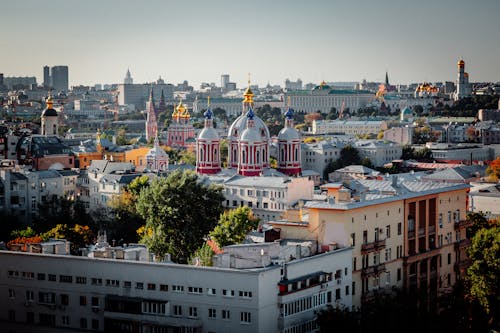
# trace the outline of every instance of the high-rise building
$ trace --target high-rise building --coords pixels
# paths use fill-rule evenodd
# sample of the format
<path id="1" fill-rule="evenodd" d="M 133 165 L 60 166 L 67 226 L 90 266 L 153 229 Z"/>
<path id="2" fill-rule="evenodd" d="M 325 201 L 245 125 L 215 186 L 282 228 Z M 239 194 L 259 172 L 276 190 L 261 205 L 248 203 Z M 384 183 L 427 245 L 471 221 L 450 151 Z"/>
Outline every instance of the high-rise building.
<path id="1" fill-rule="evenodd" d="M 221 77 L 221 89 L 222 91 L 226 91 L 227 84 L 230 82 L 230 78 L 229 74 L 222 74 Z"/>
<path id="2" fill-rule="evenodd" d="M 43 67 L 43 86 L 47 88 L 51 86 L 50 73 L 50 69 L 47 65 Z"/>
<path id="3" fill-rule="evenodd" d="M 59 91 L 68 91 L 68 66 L 53 66 L 51 69 L 51 86 L 54 90 Z"/>
<path id="4" fill-rule="evenodd" d="M 131 70 L 127 69 L 127 72 L 123 83 L 126 84 L 133 84 L 133 77 L 132 79 L 130 71 Z"/>

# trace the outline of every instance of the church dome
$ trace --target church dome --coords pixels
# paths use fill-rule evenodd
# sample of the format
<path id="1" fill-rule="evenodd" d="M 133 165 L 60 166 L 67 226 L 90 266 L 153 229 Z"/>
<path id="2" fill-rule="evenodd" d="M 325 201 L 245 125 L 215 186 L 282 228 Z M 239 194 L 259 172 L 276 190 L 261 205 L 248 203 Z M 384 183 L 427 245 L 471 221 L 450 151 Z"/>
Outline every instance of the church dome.
<path id="1" fill-rule="evenodd" d="M 46 103 L 47 103 L 47 105 L 46 109 L 44 109 L 42 113 L 42 117 L 57 117 L 58 115 L 57 111 L 54 109 L 53 108 L 53 101 L 51 96 L 49 94 L 49 96 Z"/>
<path id="2" fill-rule="evenodd" d="M 218 135 L 215 129 L 213 128 L 203 128 L 200 132 L 198 136 L 198 139 L 205 140 L 214 140 L 218 139 Z"/>
<path id="3" fill-rule="evenodd" d="M 300 140 L 298 132 L 295 128 L 286 127 L 282 129 L 281 130 L 278 135 L 278 140 L 285 140 L 289 141 L 294 140 Z"/>
<path id="4" fill-rule="evenodd" d="M 156 145 L 151 149 L 149 151 L 146 155 L 146 157 L 152 157 L 150 158 L 157 157 L 155 158 L 161 157 L 165 158 L 166 156 L 168 159 L 168 154 L 158 145 Z"/>
<path id="5" fill-rule="evenodd" d="M 241 134 L 247 127 L 248 119 L 246 115 L 240 115 L 232 124 L 229 129 L 228 134 L 229 138 L 237 139 Z M 270 134 L 268 129 L 264 122 L 258 116 L 254 116 L 253 121 L 254 119 L 254 127 L 260 135 L 263 140 L 270 140 Z"/>
<path id="6" fill-rule="evenodd" d="M 257 132 L 256 128 L 246 128 L 241 135 L 240 141 L 249 142 L 257 142 L 262 141 L 262 137 L 260 136 L 258 130 Z"/>

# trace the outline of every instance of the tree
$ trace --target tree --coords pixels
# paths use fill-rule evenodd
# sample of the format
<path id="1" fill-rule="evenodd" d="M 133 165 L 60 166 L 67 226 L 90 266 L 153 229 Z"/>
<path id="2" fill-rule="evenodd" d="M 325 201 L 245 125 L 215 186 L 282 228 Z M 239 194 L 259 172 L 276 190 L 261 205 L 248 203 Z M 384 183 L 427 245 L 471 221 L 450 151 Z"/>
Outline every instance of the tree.
<path id="1" fill-rule="evenodd" d="M 194 252 L 189 261 L 189 264 L 193 265 L 202 266 L 212 266 L 212 258 L 215 253 L 211 247 L 206 243 L 204 243 L 201 247 Z"/>
<path id="2" fill-rule="evenodd" d="M 124 127 L 120 127 L 117 132 L 116 141 L 117 145 L 126 145 L 130 143 L 128 139 L 126 137 L 126 128 Z"/>
<path id="3" fill-rule="evenodd" d="M 500 180 L 500 157 L 498 157 L 490 163 L 486 171 L 489 176 L 490 180 L 494 181 L 498 181 L 499 178 Z"/>
<path id="4" fill-rule="evenodd" d="M 179 161 L 182 163 L 192 165 L 196 165 L 196 156 L 194 152 L 190 150 L 182 150 L 179 154 Z"/>
<path id="5" fill-rule="evenodd" d="M 94 241 L 95 237 L 94 233 L 88 226 L 84 226 L 77 224 L 70 226 L 67 224 L 59 224 L 50 230 L 40 235 L 40 236 L 45 242 L 51 238 L 60 239 L 65 239 L 72 243 L 70 248 L 72 254 L 77 254 L 79 249 L 86 246 L 90 245 Z"/>
<path id="6" fill-rule="evenodd" d="M 472 239 L 472 243 L 468 250 L 469 258 L 473 261 L 467 272 L 468 281 L 470 284 L 470 296 L 481 305 L 485 312 L 489 317 L 489 323 L 498 323 L 498 316 L 500 309 L 500 285 L 498 282 L 498 276 L 500 276 L 500 227 L 496 225 L 490 228 L 484 228 L 478 231 Z"/>
<path id="7" fill-rule="evenodd" d="M 152 181 L 149 187 L 145 188 L 140 192 L 136 206 L 137 212 L 146 222 L 142 236 L 141 242 L 145 243 L 154 254 L 161 258 L 170 253 L 173 259 L 178 262 L 185 263 L 190 257 L 203 243 L 206 236 L 217 224 L 218 218 L 222 211 L 222 202 L 224 198 L 221 188 L 214 185 L 206 186 L 200 182 L 196 173 L 189 171 L 175 171 L 166 178 L 159 178 Z"/>
<path id="8" fill-rule="evenodd" d="M 351 165 L 359 165 L 363 163 L 360 157 L 357 149 L 350 145 L 348 145 L 341 149 L 339 158 L 337 160 L 329 162 L 325 168 L 323 172 L 323 178 L 328 180 L 328 174 L 338 169 Z M 369 160 L 364 159 L 364 163 L 368 163 Z"/>
<path id="9" fill-rule="evenodd" d="M 410 160 L 415 159 L 415 149 L 410 145 L 404 145 L 402 148 L 402 154 L 401 159 L 404 160 Z"/>
<path id="10" fill-rule="evenodd" d="M 215 227 L 209 234 L 212 239 L 216 241 L 220 248 L 229 245 L 241 243 L 249 232 L 257 228 L 260 219 L 254 217 L 252 211 L 249 207 L 243 206 L 232 210 L 224 212 L 220 217 L 218 224 Z"/>

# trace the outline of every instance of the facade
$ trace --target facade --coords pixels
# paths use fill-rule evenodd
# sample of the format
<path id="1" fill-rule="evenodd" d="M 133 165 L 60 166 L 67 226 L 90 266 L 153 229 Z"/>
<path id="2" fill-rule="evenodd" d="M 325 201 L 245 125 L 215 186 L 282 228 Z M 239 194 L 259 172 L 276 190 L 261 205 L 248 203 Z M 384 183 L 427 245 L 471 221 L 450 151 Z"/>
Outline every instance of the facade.
<path id="1" fill-rule="evenodd" d="M 359 140 L 354 142 L 354 146 L 358 151 L 361 158 L 369 158 L 372 163 L 375 167 L 380 167 L 393 161 L 401 158 L 402 154 L 402 146 L 398 143 L 388 141 L 378 140 Z"/>
<path id="2" fill-rule="evenodd" d="M 401 145 L 411 145 L 412 143 L 413 132 L 414 128 L 411 126 L 405 126 L 403 127 L 393 127 L 384 131 L 384 140 L 395 142 Z"/>
<path id="3" fill-rule="evenodd" d="M 300 200 L 312 200 L 313 196 L 314 182 L 307 177 L 287 177 L 282 174 L 279 173 L 253 177 L 247 177 L 236 175 L 228 179 L 223 182 L 225 200 L 222 205 L 227 208 L 236 208 L 240 206 L 247 206 L 252 208 L 254 215 L 265 221 L 280 219 L 285 210 L 296 204 Z"/>
<path id="4" fill-rule="evenodd" d="M 351 308 L 351 248 L 346 248 L 254 269 L 240 269 L 216 267 L 204 267 L 166 263 L 156 263 L 130 260 L 106 259 L 96 251 L 93 258 L 54 254 L 12 252 L 0 251 L 3 268 L 0 274 L 0 292 L 8 296 L 0 306 L 0 319 L 5 329 L 26 329 L 36 325 L 41 332 L 45 327 L 67 330 L 87 330 L 113 332 L 264 332 L 308 332 L 316 329 L 316 312 L 328 305 Z M 127 258 L 137 250 L 133 247 L 114 250 L 115 257 Z M 269 256 L 266 249 L 262 248 L 263 256 Z"/>
<path id="5" fill-rule="evenodd" d="M 51 69 L 50 80 L 51 78 L 51 86 L 54 90 L 59 91 L 63 91 L 67 92 L 69 89 L 68 68 L 68 66 L 52 66 Z"/>
<path id="6" fill-rule="evenodd" d="M 16 86 L 31 88 L 32 86 L 36 86 L 36 77 L 4 77 L 3 80 L 3 84 L 10 90 L 14 90 Z"/>
<path id="7" fill-rule="evenodd" d="M 337 134 L 358 135 L 377 134 L 381 131 L 385 131 L 388 127 L 386 121 L 363 121 L 341 120 L 314 120 L 312 126 L 312 134 Z"/>
<path id="8" fill-rule="evenodd" d="M 414 295 L 425 295 L 420 301 L 429 303 L 432 307 L 437 296 L 456 282 L 465 266 L 466 260 L 464 249 L 469 243 L 465 234 L 465 217 L 467 206 L 467 196 L 468 184 L 448 184 L 427 182 L 399 181 L 396 177 L 391 180 L 360 180 L 328 187 L 328 200 L 324 202 L 308 202 L 304 206 L 308 214 L 308 220 L 300 222 L 278 221 L 270 224 L 281 229 L 281 237 L 288 238 L 318 240 L 320 246 L 353 246 L 353 282 L 351 290 L 353 297 L 353 305 L 358 306 L 382 293 L 390 293 L 393 288 L 401 288 Z"/>
<path id="9" fill-rule="evenodd" d="M 468 163 L 472 163 L 480 161 L 484 162 L 494 160 L 494 153 L 493 149 L 487 146 L 471 145 L 464 145 L 442 144 L 427 144 L 431 150 L 434 161 L 435 160 L 438 162 L 448 162 L 459 163 L 463 162 Z"/>
<path id="10" fill-rule="evenodd" d="M 172 100 L 173 96 L 174 86 L 171 84 L 167 84 L 160 82 L 156 82 L 152 84 L 118 84 L 118 105 L 133 105 L 137 109 L 143 109 L 145 106 L 152 88 L 155 96 L 160 96 L 163 90 L 166 99 Z"/>
<path id="11" fill-rule="evenodd" d="M 290 98 L 290 107 L 296 112 L 307 113 L 311 113 L 319 111 L 323 113 L 329 113 L 333 107 L 340 111 L 343 107 L 356 110 L 367 105 L 370 101 L 374 99 L 374 94 L 368 91 L 358 90 L 345 90 L 333 89 L 324 82 L 323 82 L 312 90 L 289 91 L 285 95 L 286 98 Z"/>
<path id="12" fill-rule="evenodd" d="M 345 143 L 338 141 L 332 141 L 330 142 L 324 141 L 316 143 L 302 143 L 302 153 L 301 155 L 302 161 L 301 165 L 304 170 L 312 170 L 320 174 L 321 178 L 323 177 L 323 172 L 329 163 L 336 160 L 340 157 L 340 153 L 342 149 L 345 145 Z"/>

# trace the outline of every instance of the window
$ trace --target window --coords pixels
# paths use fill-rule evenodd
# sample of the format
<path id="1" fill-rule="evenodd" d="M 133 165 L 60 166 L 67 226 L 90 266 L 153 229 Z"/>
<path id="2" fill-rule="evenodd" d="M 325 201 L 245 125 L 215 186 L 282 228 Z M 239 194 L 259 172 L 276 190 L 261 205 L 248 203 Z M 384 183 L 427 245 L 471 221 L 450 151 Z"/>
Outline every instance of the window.
<path id="1" fill-rule="evenodd" d="M 252 298 L 252 292 L 250 291 L 239 291 L 239 297 L 246 298 Z"/>
<path id="2" fill-rule="evenodd" d="M 178 305 L 174 305 L 173 307 L 173 311 L 175 316 L 182 316 L 182 306 Z"/>
<path id="3" fill-rule="evenodd" d="M 62 324 L 63 326 L 67 326 L 70 325 L 69 318 L 69 316 L 65 315 L 63 315 L 62 318 Z"/>
<path id="4" fill-rule="evenodd" d="M 207 288 L 207 294 L 210 295 L 216 295 L 216 289 L 214 288 Z"/>
<path id="5" fill-rule="evenodd" d="M 76 283 L 81 284 L 86 284 L 86 277 L 76 277 Z"/>
<path id="6" fill-rule="evenodd" d="M 216 309 L 212 308 L 209 308 L 208 311 L 208 317 L 211 318 L 216 318 Z"/>
<path id="7" fill-rule="evenodd" d="M 189 317 L 195 318 L 199 317 L 197 315 L 197 307 L 189 307 Z"/>
<path id="8" fill-rule="evenodd" d="M 92 297 L 91 301 L 92 307 L 98 307 L 99 305 L 99 298 L 97 297 Z"/>
<path id="9" fill-rule="evenodd" d="M 34 322 L 34 312 L 27 312 L 26 315 L 26 322 L 29 324 L 33 324 Z"/>
<path id="10" fill-rule="evenodd" d="M 80 318 L 80 328 L 85 329 L 87 328 L 87 319 L 85 318 Z"/>
<path id="11" fill-rule="evenodd" d="M 222 292 L 223 296 L 228 297 L 234 297 L 235 293 L 235 292 L 236 291 L 232 290 L 223 289 Z"/>
<path id="12" fill-rule="evenodd" d="M 124 281 L 123 286 L 125 288 L 131 288 L 131 281 Z"/>
<path id="13" fill-rule="evenodd" d="M 249 312 L 240 312 L 240 322 L 243 323 L 251 323 L 251 313 Z"/>
<path id="14" fill-rule="evenodd" d="M 222 319 L 227 320 L 231 319 L 230 318 L 230 310 L 222 310 Z"/>
<path id="15" fill-rule="evenodd" d="M 46 275 L 43 273 L 38 273 L 37 275 L 37 279 L 40 280 L 45 280 Z"/>
<path id="16" fill-rule="evenodd" d="M 199 287 L 188 287 L 188 293 L 202 294 L 203 292 L 203 288 Z"/>
<path id="17" fill-rule="evenodd" d="M 91 280 L 91 284 L 94 285 L 102 285 L 102 279 L 100 278 L 92 278 Z"/>
<path id="18" fill-rule="evenodd" d="M 363 233 L 363 242 L 365 245 L 368 241 L 368 239 L 367 230 L 364 230 Z"/>
<path id="19" fill-rule="evenodd" d="M 401 268 L 398 268 L 397 271 L 397 281 L 401 281 Z"/>
<path id="20" fill-rule="evenodd" d="M 48 276 L 48 280 L 51 281 L 55 282 L 57 279 L 56 275 L 54 274 L 49 274 Z"/>
<path id="21" fill-rule="evenodd" d="M 34 298 L 34 292 L 29 290 L 27 290 L 25 294 L 26 296 L 26 301 L 29 302 L 33 302 Z"/>
<path id="22" fill-rule="evenodd" d="M 92 319 L 92 329 L 95 330 L 99 330 L 99 320 L 97 319 Z"/>
<path id="23" fill-rule="evenodd" d="M 81 306 L 85 306 L 87 303 L 87 301 L 86 296 L 80 296 L 80 304 Z"/>
<path id="24" fill-rule="evenodd" d="M 55 326 L 55 315 L 50 314 L 40 313 L 39 315 L 39 319 L 40 325 L 48 326 L 52 326 L 51 327 Z"/>
<path id="25" fill-rule="evenodd" d="M 62 294 L 61 293 L 60 298 L 61 305 L 68 305 L 69 303 L 69 296 L 66 294 Z"/>
<path id="26" fill-rule="evenodd" d="M 160 291 L 164 291 L 164 292 L 168 291 L 168 285 L 162 284 L 160 284 Z"/>
<path id="27" fill-rule="evenodd" d="M 55 293 L 47 292 L 39 292 L 39 296 L 38 300 L 40 304 L 55 304 L 55 301 L 56 297 Z"/>
<path id="28" fill-rule="evenodd" d="M 451 253 L 448 253 L 447 258 L 447 262 L 449 266 L 451 263 Z"/>
<path id="29" fill-rule="evenodd" d="M 148 283 L 147 285 L 147 289 L 150 290 L 156 290 L 156 285 L 153 283 Z"/>
<path id="30" fill-rule="evenodd" d="M 352 295 L 355 295 L 355 289 L 356 291 L 355 286 L 355 282 L 352 282 Z"/>
<path id="31" fill-rule="evenodd" d="M 59 282 L 64 283 L 72 283 L 73 279 L 73 277 L 72 276 L 64 275 L 60 275 L 59 278 Z"/>
<path id="32" fill-rule="evenodd" d="M 390 285 L 391 282 L 390 271 L 386 271 L 386 284 L 389 285 Z"/>
<path id="33" fill-rule="evenodd" d="M 402 223 L 400 223 L 402 222 L 398 223 L 398 235 L 401 235 L 402 233 Z"/>
<path id="34" fill-rule="evenodd" d="M 143 283 L 141 282 L 136 282 L 136 289 L 138 289 L 142 290 L 143 288 Z"/>
<path id="35" fill-rule="evenodd" d="M 356 271 L 357 270 L 357 266 L 356 268 L 357 264 L 357 259 L 355 256 L 353 259 L 353 271 Z"/>
<path id="36" fill-rule="evenodd" d="M 336 301 L 340 300 L 341 296 L 341 292 L 340 288 L 337 288 L 335 292 L 335 299 Z"/>
<path id="37" fill-rule="evenodd" d="M 9 291 L 9 297 L 10 299 L 14 299 L 15 297 L 15 290 L 10 288 L 9 287 L 8 293 Z"/>
<path id="38" fill-rule="evenodd" d="M 175 292 L 184 292 L 184 287 L 179 285 L 172 285 L 172 291 Z"/>
<path id="39" fill-rule="evenodd" d="M 351 246 L 355 246 L 355 233 L 351 233 Z"/>
<path id="40" fill-rule="evenodd" d="M 9 310 L 8 313 L 9 321 L 15 321 L 15 311 L 13 310 Z"/>
<path id="41" fill-rule="evenodd" d="M 106 286 L 119 287 L 119 280 L 107 279 L 106 280 Z"/>
<path id="42" fill-rule="evenodd" d="M 386 228 L 386 238 L 390 238 L 390 230 L 391 232 L 390 228 L 390 225 L 387 225 Z"/>

